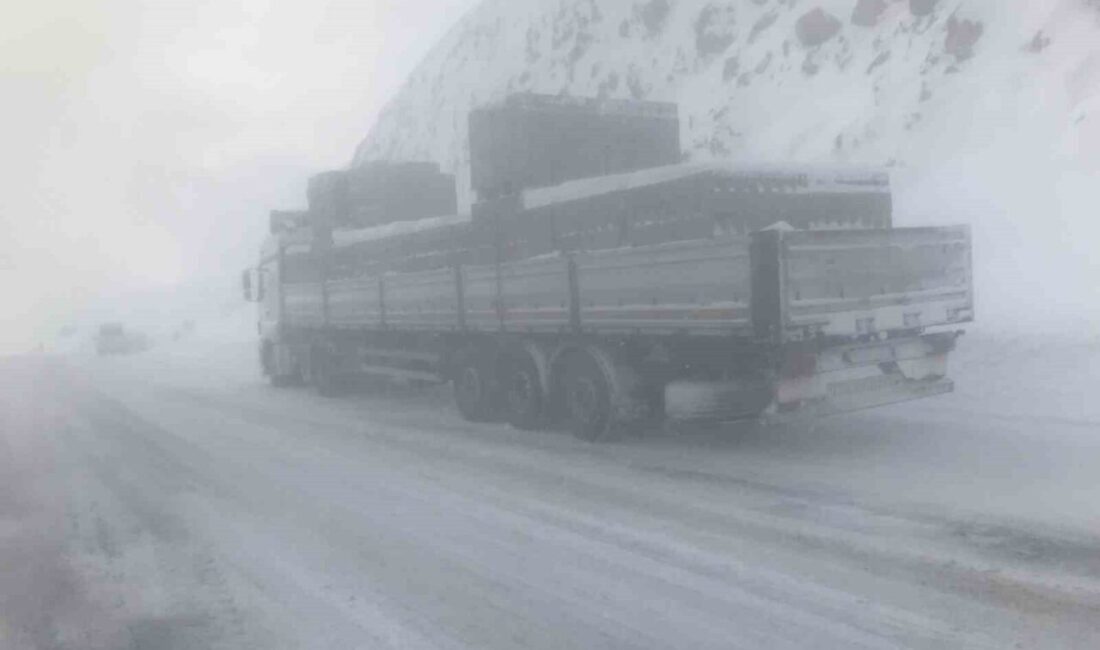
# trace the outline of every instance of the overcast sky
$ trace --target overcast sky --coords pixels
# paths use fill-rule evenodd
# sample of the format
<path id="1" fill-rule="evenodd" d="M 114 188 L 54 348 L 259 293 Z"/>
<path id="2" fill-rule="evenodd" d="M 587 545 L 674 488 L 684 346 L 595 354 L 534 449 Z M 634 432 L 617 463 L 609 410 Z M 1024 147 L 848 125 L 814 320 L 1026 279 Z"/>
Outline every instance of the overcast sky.
<path id="1" fill-rule="evenodd" d="M 269 208 L 303 206 L 305 177 L 313 171 L 346 165 L 380 109 L 433 44 L 477 0 L 332 0 L 292 2 L 265 0 L 85 0 L 80 2 L 56 1 L 7 3 L 0 21 L 0 169 L 0 291 L 9 310 L 0 323 L 0 352 L 23 346 L 88 301 L 141 288 L 229 276 L 258 245 Z"/>

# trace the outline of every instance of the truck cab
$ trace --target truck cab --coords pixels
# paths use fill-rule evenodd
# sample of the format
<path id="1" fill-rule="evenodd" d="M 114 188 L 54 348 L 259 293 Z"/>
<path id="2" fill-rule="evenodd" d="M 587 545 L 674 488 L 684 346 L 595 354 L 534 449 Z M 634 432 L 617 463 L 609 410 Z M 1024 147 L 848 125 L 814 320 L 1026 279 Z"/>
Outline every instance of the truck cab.
<path id="1" fill-rule="evenodd" d="M 145 337 L 138 333 L 129 331 L 120 322 L 109 322 L 101 325 L 96 333 L 95 344 L 97 354 L 102 356 L 128 354 L 145 349 L 147 343 Z"/>
<path id="2" fill-rule="evenodd" d="M 287 251 L 302 253 L 309 250 L 310 234 L 305 230 L 272 227 L 274 231 L 267 236 L 261 248 L 257 265 L 244 271 L 242 275 L 242 288 L 245 300 L 256 304 L 257 330 L 259 337 L 259 361 L 264 374 L 275 383 L 286 383 L 288 379 L 302 374 L 299 364 L 287 351 L 288 340 L 294 337 L 284 326 L 286 265 Z"/>

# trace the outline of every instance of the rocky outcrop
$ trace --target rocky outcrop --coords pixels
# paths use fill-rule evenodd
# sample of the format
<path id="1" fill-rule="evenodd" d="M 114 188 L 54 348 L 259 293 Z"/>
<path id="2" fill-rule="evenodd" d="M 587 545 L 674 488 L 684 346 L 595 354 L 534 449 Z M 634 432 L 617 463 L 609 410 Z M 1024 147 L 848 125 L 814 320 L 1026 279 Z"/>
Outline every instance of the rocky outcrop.
<path id="1" fill-rule="evenodd" d="M 865 27 L 871 27 L 877 24 L 880 18 L 887 8 L 887 4 L 886 0 L 858 0 L 852 12 L 851 22 L 855 25 Z"/>
<path id="2" fill-rule="evenodd" d="M 981 22 L 970 20 L 959 20 L 953 14 L 949 19 L 946 26 L 945 52 L 953 56 L 959 61 L 964 61 L 971 58 L 974 53 L 974 47 L 981 38 L 984 32 L 984 27 Z"/>
<path id="3" fill-rule="evenodd" d="M 706 6 L 699 14 L 694 25 L 695 33 L 696 49 L 700 56 L 706 58 L 722 53 L 736 41 L 736 12 L 734 6 L 728 5 L 711 4 Z"/>
<path id="4" fill-rule="evenodd" d="M 870 161 L 906 158 L 899 144 L 928 135 L 921 131 L 948 107 L 966 105 L 957 95 L 987 80 L 982 75 L 1015 63 L 1036 60 L 1023 52 L 1050 53 L 1065 37 L 1046 20 L 1020 25 L 1020 11 L 1030 0 L 565 0 L 485 0 L 434 49 L 379 118 L 356 152 L 355 165 L 372 160 L 434 160 L 468 187 L 467 115 L 471 108 L 520 92 L 677 102 L 680 106 L 681 140 L 688 156 L 751 156 L 804 159 L 828 157 Z M 1081 10 L 1079 21 L 1093 21 L 1094 13 L 1083 0 L 1052 0 Z M 960 83 L 959 75 L 972 75 L 973 81 Z"/>
<path id="5" fill-rule="evenodd" d="M 801 16 L 796 24 L 796 34 L 804 47 L 817 47 L 834 38 L 840 31 L 842 26 L 841 21 L 821 8 L 817 7 Z"/>
<path id="6" fill-rule="evenodd" d="M 932 14 L 937 4 L 938 0 L 909 0 L 910 12 L 915 16 L 926 16 Z"/>

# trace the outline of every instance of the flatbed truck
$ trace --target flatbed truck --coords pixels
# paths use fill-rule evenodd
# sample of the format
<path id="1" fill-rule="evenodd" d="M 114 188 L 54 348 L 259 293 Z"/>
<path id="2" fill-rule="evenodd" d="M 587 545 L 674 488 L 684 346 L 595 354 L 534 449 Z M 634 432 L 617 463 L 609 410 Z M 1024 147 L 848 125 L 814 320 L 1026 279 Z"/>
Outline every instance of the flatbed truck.
<path id="1" fill-rule="evenodd" d="M 275 223 L 256 265 L 245 273 L 245 293 L 259 304 L 259 356 L 263 373 L 275 384 L 309 383 L 330 392 L 348 375 L 367 374 L 423 383 L 451 383 L 458 412 L 469 421 L 505 420 L 518 429 L 539 429 L 563 421 L 580 438 L 599 441 L 653 420 L 817 417 L 951 392 L 946 362 L 962 329 L 974 316 L 970 231 L 964 226 L 897 228 L 892 224 L 889 176 L 882 171 L 818 166 L 738 166 L 721 163 L 680 163 L 517 191 L 474 206 L 473 215 L 437 217 L 360 229 L 331 229 L 305 223 Z"/>

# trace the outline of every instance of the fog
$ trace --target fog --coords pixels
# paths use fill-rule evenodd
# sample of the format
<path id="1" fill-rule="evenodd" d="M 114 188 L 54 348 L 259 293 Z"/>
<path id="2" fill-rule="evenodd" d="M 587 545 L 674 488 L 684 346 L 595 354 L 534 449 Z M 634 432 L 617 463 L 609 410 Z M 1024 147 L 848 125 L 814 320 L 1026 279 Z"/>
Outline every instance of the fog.
<path id="1" fill-rule="evenodd" d="M 14 3 L 0 17 L 0 650 L 415 649 L 778 649 L 1015 648 L 1095 650 L 1100 630 L 1100 0 L 197 0 Z"/>
<path id="2" fill-rule="evenodd" d="M 236 274 L 252 259 L 264 231 L 269 208 L 304 205 L 304 180 L 313 171 L 346 165 L 377 113 L 436 39 L 471 5 L 470 0 L 378 0 L 366 2 L 281 3 L 260 1 L 179 3 L 108 0 L 101 2 L 19 3 L 5 7 L 0 33 L 0 138 L 4 143 L 0 166 L 5 179 L 0 211 L 0 289 L 9 305 L 0 328 L 0 350 L 19 351 L 52 339 L 54 332 L 87 307 L 131 291 L 201 282 L 236 287 Z"/>
<path id="3" fill-rule="evenodd" d="M 389 100 L 398 102 L 379 130 L 383 139 L 402 133 L 405 142 L 383 141 L 373 154 L 438 160 L 468 182 L 461 121 L 449 112 L 469 105 L 469 96 L 497 96 L 506 70 L 515 77 L 523 58 L 502 54 L 487 68 L 476 59 L 453 63 L 441 104 L 410 106 L 414 98 L 427 98 L 415 84 L 399 96 L 408 76 L 472 3 L 468 0 L 291 3 L 201 3 L 192 6 L 121 1 L 70 6 L 53 3 L 12 7 L 2 29 L 2 117 L 5 239 L 0 245 L 0 285 L 10 302 L 0 347 L 11 352 L 53 342 L 57 329 L 143 309 L 128 298 L 135 291 L 146 297 L 181 290 L 230 296 L 237 271 L 253 259 L 269 209 L 305 207 L 305 178 L 319 170 L 346 166 Z M 891 132 L 889 108 L 869 105 L 861 79 L 820 79 L 835 89 L 810 112 L 790 110 L 790 93 L 820 91 L 752 88 L 757 108 L 739 109 L 744 130 L 735 160 L 818 160 L 836 157 L 832 135 L 815 145 L 811 133 L 875 134 L 860 151 L 842 152 L 844 161 L 878 164 L 893 160 L 898 216 L 905 223 L 971 223 L 977 230 L 978 307 L 990 315 L 980 327 L 1030 323 L 1082 332 L 1094 326 L 1099 302 L 1094 278 L 1100 273 L 1089 243 L 1098 239 L 1093 207 L 1097 199 L 1096 56 L 1089 46 L 1091 25 L 1072 19 L 1073 0 L 1009 14 L 972 1 L 959 14 L 985 20 L 984 56 L 970 64 L 971 88 L 932 94 L 928 124 L 918 136 Z M 715 104 L 712 79 L 704 74 L 678 91 L 652 83 L 654 97 L 681 102 L 689 155 L 706 154 L 692 140 L 723 133 L 701 109 Z M 1040 62 L 1024 67 L 1009 60 L 1038 26 L 1058 32 Z M 526 89 L 556 93 L 556 75 L 539 73 Z M 908 93 L 901 84 L 884 95 L 894 104 Z M 510 4 L 509 20 L 523 20 L 526 8 Z M 579 78 L 570 92 L 594 94 Z M 415 121 L 416 135 L 393 118 Z M 449 52 L 446 42 L 435 53 L 437 62 Z M 669 46 L 655 42 L 656 61 Z"/>

